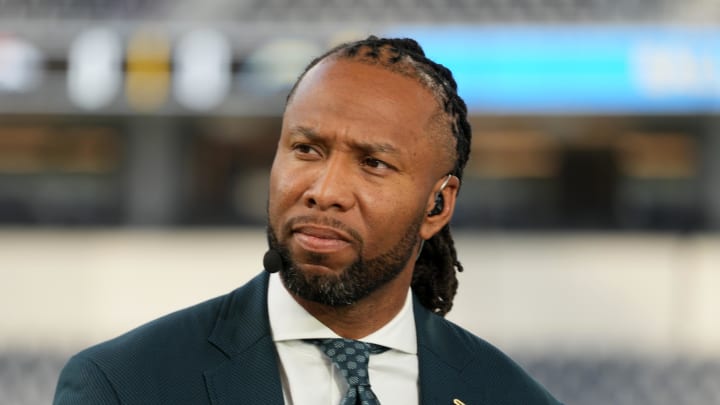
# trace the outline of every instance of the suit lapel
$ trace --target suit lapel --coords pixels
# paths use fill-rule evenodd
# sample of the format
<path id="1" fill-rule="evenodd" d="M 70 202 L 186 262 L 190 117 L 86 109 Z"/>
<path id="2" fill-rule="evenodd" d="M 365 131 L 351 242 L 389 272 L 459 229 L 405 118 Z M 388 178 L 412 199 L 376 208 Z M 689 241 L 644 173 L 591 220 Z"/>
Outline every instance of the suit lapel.
<path id="1" fill-rule="evenodd" d="M 221 309 L 209 341 L 227 356 L 228 360 L 216 367 L 205 371 L 205 379 L 211 403 L 215 405 L 224 405 L 250 403 L 283 403 L 283 396 L 276 351 L 270 332 L 267 308 L 267 297 L 268 275 L 264 272 L 244 286 L 230 294 Z"/>
<path id="2" fill-rule="evenodd" d="M 206 370 L 204 374 L 210 400 L 213 405 L 234 405 L 246 403 L 284 403 L 280 378 L 277 353 L 271 336 L 267 308 L 267 297 L 268 275 L 264 273 L 256 277 L 247 284 L 230 294 L 223 304 L 214 328 L 208 340 L 229 358 L 217 367 Z M 462 374 L 470 356 L 460 348 L 449 334 L 443 320 L 426 309 L 414 298 L 414 311 L 418 342 L 420 393 L 421 403 L 426 405 L 465 404 L 464 398 L 473 398 L 472 405 L 484 405 L 477 402 L 478 394 L 464 380 Z"/>

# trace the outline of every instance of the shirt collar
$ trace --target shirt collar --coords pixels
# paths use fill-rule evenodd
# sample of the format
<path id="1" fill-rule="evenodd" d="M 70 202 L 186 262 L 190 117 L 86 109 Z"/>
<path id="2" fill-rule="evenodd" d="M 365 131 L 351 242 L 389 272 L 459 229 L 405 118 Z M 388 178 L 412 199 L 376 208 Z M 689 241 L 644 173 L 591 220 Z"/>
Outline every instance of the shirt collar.
<path id="1" fill-rule="evenodd" d="M 275 342 L 292 340 L 326 338 L 340 338 L 334 332 L 315 318 L 296 302 L 283 285 L 278 273 L 270 274 L 268 293 L 268 309 L 269 319 L 272 335 Z M 366 342 L 378 344 L 392 349 L 412 354 L 417 354 L 417 344 L 411 291 L 408 289 L 407 297 L 402 308 L 394 318 L 380 329 L 362 339 Z"/>

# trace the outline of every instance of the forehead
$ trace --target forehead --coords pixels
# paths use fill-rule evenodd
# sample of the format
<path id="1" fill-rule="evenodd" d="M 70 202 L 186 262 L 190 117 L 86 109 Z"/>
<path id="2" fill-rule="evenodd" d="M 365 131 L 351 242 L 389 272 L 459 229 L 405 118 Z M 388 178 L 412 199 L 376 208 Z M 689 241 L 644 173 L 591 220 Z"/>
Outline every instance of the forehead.
<path id="1" fill-rule="evenodd" d="M 315 66 L 306 74 L 298 85 L 286 108 L 285 121 L 318 121 L 317 125 L 324 125 L 339 119 L 347 130 L 357 127 L 373 127 L 391 132 L 400 131 L 418 136 L 427 136 L 426 132 L 431 128 L 430 122 L 438 113 L 439 105 L 431 92 L 414 79 L 391 71 L 378 65 L 342 59 L 326 59 Z"/>

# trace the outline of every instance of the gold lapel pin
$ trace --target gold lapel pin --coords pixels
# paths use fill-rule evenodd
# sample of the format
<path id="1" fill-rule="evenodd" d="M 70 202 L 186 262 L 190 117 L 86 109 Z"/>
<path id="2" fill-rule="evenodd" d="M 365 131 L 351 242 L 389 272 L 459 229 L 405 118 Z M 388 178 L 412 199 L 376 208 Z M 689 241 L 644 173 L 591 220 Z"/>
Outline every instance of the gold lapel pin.
<path id="1" fill-rule="evenodd" d="M 453 399 L 453 404 L 456 405 L 467 405 L 464 402 L 458 399 Z"/>

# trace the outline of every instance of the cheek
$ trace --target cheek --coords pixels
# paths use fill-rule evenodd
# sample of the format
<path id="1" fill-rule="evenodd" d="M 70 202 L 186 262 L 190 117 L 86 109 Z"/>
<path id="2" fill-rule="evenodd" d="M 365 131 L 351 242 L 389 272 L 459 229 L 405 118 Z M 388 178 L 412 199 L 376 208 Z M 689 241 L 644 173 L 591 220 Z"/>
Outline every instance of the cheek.
<path id="1" fill-rule="evenodd" d="M 409 199 L 409 193 L 404 195 L 389 195 L 383 192 L 384 196 L 380 196 L 376 195 L 374 198 L 366 200 L 366 215 L 365 215 L 368 232 L 368 236 L 366 240 L 366 247 L 375 251 L 385 251 L 396 244 L 400 238 L 404 237 L 407 231 L 424 213 L 424 200 L 422 205 L 418 205 L 418 201 Z"/>
<path id="2" fill-rule="evenodd" d="M 269 196 L 268 207 L 271 223 L 276 216 L 280 214 L 291 205 L 294 200 L 298 198 L 298 191 L 299 187 L 297 178 L 284 169 L 282 162 L 275 162 L 271 171 L 269 190 Z"/>

